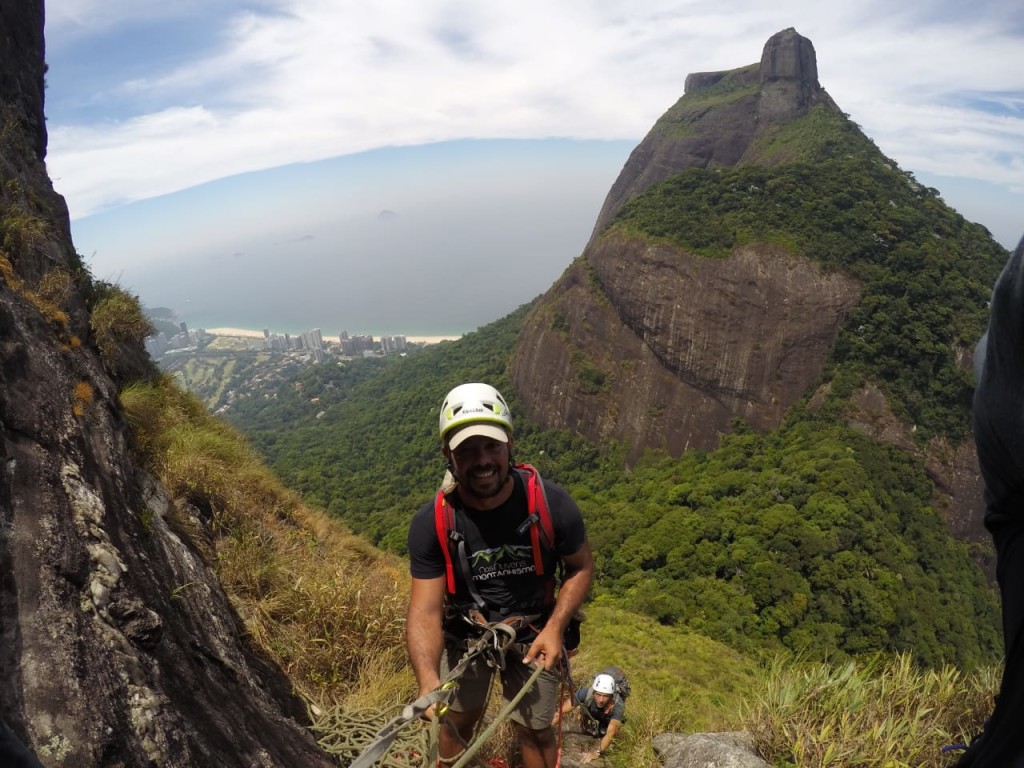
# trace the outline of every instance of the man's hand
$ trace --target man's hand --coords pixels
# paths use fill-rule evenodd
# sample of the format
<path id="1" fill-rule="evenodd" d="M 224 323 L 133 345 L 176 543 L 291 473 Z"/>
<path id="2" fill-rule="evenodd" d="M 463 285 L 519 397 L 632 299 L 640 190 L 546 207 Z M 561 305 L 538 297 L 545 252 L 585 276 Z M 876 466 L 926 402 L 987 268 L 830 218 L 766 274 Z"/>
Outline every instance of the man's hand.
<path id="1" fill-rule="evenodd" d="M 551 670 L 557 663 L 562 651 L 563 644 L 562 631 L 556 626 L 547 625 L 538 635 L 533 642 L 523 659 L 524 664 L 531 664 L 536 663 L 543 666 L 546 670 Z"/>
<path id="2" fill-rule="evenodd" d="M 580 761 L 582 764 L 586 764 L 592 762 L 600 757 L 600 753 L 595 750 L 595 751 L 584 753 Z"/>

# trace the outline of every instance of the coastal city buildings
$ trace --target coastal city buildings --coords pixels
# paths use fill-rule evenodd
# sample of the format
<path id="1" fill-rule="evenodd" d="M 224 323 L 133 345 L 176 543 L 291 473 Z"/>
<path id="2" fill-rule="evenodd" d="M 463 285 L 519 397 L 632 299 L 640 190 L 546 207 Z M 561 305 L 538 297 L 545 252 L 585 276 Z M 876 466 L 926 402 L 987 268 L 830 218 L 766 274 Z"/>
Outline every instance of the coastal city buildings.
<path id="1" fill-rule="evenodd" d="M 263 329 L 262 340 L 254 339 L 251 349 L 274 353 L 296 355 L 307 358 L 314 363 L 322 363 L 330 356 L 344 358 L 367 357 L 405 352 L 409 346 L 405 335 L 391 335 L 375 338 L 370 335 L 350 335 L 346 330 L 339 333 L 337 342 L 325 341 L 319 327 L 296 335 L 273 333 L 268 329 Z M 164 330 L 146 340 L 146 349 L 155 360 L 169 354 L 194 353 L 208 346 L 216 336 L 229 334 L 212 334 L 203 329 L 191 331 L 183 321 L 177 328 L 178 332 L 170 335 Z"/>

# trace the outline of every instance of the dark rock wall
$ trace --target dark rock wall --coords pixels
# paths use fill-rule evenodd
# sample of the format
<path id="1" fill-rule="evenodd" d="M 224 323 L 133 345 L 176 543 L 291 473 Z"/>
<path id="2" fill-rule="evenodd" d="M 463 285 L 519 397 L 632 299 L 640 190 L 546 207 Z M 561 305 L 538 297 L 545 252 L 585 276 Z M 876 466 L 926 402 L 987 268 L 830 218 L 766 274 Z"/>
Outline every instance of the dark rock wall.
<path id="1" fill-rule="evenodd" d="M 136 465 L 127 443 L 128 430 L 119 406 L 118 389 L 93 346 L 87 315 L 92 285 L 70 242 L 66 205 L 53 191 L 42 162 L 46 141 L 42 108 L 43 7 L 41 0 L 0 0 L 3 44 L 0 48 L 0 232 L 0 493 L 0 715 L 46 766 L 331 766 L 303 725 L 304 709 L 291 694 L 284 674 L 254 652 L 196 537 L 182 535 L 183 527 L 201 531 L 206 524 L 187 508 L 168 499 L 159 484 Z M 140 349 L 118 371 L 119 378 L 143 378 L 156 372 Z M 59 273 L 71 279 L 67 295 L 41 301 L 43 277 Z"/>
<path id="2" fill-rule="evenodd" d="M 691 256 L 670 246 L 609 236 L 596 243 L 587 257 L 605 294 L 615 306 L 624 325 L 650 348 L 663 368 L 682 381 L 717 398 L 726 397 L 771 406 L 770 424 L 791 404 L 795 392 L 803 392 L 819 375 L 845 313 L 857 303 L 861 295 L 857 282 L 838 273 L 826 273 L 813 263 L 780 250 L 746 248 L 736 250 L 728 259 L 714 260 Z"/>
<path id="3" fill-rule="evenodd" d="M 43 108 L 45 63 L 44 50 L 44 6 L 41 1 L 27 0 L 0 0 L 0 101 L 6 108 L 17 112 L 17 119 L 23 121 L 22 129 L 29 135 L 36 156 L 41 159 L 45 156 L 47 139 Z M 12 115 L 6 111 L 0 117 L 4 124 Z"/>
<path id="4" fill-rule="evenodd" d="M 812 263 L 780 251 L 741 249 L 725 260 L 700 259 L 673 247 L 609 236 L 596 242 L 550 291 L 542 309 L 530 315 L 512 362 L 511 375 L 517 391 L 529 407 L 531 418 L 550 428 L 567 426 L 599 442 L 612 438 L 625 442 L 636 456 L 647 446 L 663 447 L 676 454 L 691 448 L 712 449 L 733 418 L 740 417 L 762 430 L 776 425 L 786 411 L 818 378 L 844 315 L 860 298 L 859 286 L 847 277 L 826 273 Z M 605 376 L 598 392 L 581 384 L 573 360 L 574 351 Z"/>

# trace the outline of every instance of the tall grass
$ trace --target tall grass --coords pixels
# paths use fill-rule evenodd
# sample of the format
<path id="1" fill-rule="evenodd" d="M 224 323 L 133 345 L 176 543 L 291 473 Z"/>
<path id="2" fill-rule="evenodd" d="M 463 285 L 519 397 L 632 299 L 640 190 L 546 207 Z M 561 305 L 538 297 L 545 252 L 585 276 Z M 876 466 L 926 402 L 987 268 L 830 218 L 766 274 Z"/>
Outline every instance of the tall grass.
<path id="1" fill-rule="evenodd" d="M 396 559 L 376 550 L 319 510 L 304 505 L 298 496 L 284 487 L 237 432 L 208 414 L 198 401 L 165 378 L 156 384 L 134 384 L 120 394 L 132 429 L 135 448 L 147 465 L 160 477 L 177 506 L 192 504 L 215 532 L 213 561 L 227 594 L 246 623 L 251 638 L 285 670 L 298 693 L 321 705 L 352 701 L 353 706 L 388 706 L 407 699 L 413 690 L 411 676 L 405 669 L 403 612 L 408 588 L 403 565 Z"/>
<path id="2" fill-rule="evenodd" d="M 664 732 L 697 732 L 735 729 L 739 708 L 756 684 L 758 671 L 754 661 L 723 645 L 701 635 L 662 625 L 648 617 L 632 613 L 613 600 L 601 596 L 586 607 L 580 651 L 573 661 L 573 676 L 577 685 L 588 683 L 603 667 L 613 664 L 621 667 L 629 679 L 632 692 L 626 703 L 626 722 L 613 743 L 607 761 L 620 768 L 660 768 L 661 763 L 650 744 L 654 736 Z"/>
<path id="3" fill-rule="evenodd" d="M 94 285 L 97 297 L 90 315 L 90 321 L 101 357 L 106 364 L 117 365 L 125 354 L 126 348 L 141 348 L 145 339 L 154 332 L 154 327 L 143 311 L 138 298 L 117 285 L 99 282 Z"/>
<path id="4" fill-rule="evenodd" d="M 789 768 L 937 768 L 951 764 L 951 758 L 940 750 L 946 745 L 969 742 L 990 709 L 999 680 L 997 668 L 985 668 L 967 676 L 951 666 L 922 671 L 907 654 L 856 660 L 837 667 L 779 657 L 767 665 L 757 693 L 743 715 L 745 729 L 752 733 L 761 755 L 775 766 Z"/>

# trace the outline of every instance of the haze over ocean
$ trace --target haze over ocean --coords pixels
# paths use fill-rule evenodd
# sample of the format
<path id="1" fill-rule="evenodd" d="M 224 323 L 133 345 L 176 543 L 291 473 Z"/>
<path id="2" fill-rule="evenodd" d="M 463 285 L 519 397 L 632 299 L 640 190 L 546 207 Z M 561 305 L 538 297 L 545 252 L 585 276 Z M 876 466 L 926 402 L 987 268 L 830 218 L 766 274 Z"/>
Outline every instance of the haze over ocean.
<path id="1" fill-rule="evenodd" d="M 525 140 L 481 140 L 386 149 L 231 177 L 72 221 L 73 237 L 97 277 L 125 285 L 149 307 L 169 307 L 191 327 L 230 327 L 293 333 L 319 327 L 326 337 L 339 332 L 417 336 L 458 336 L 500 318 L 544 292 L 584 249 L 605 196 L 635 144 L 631 141 Z"/>

